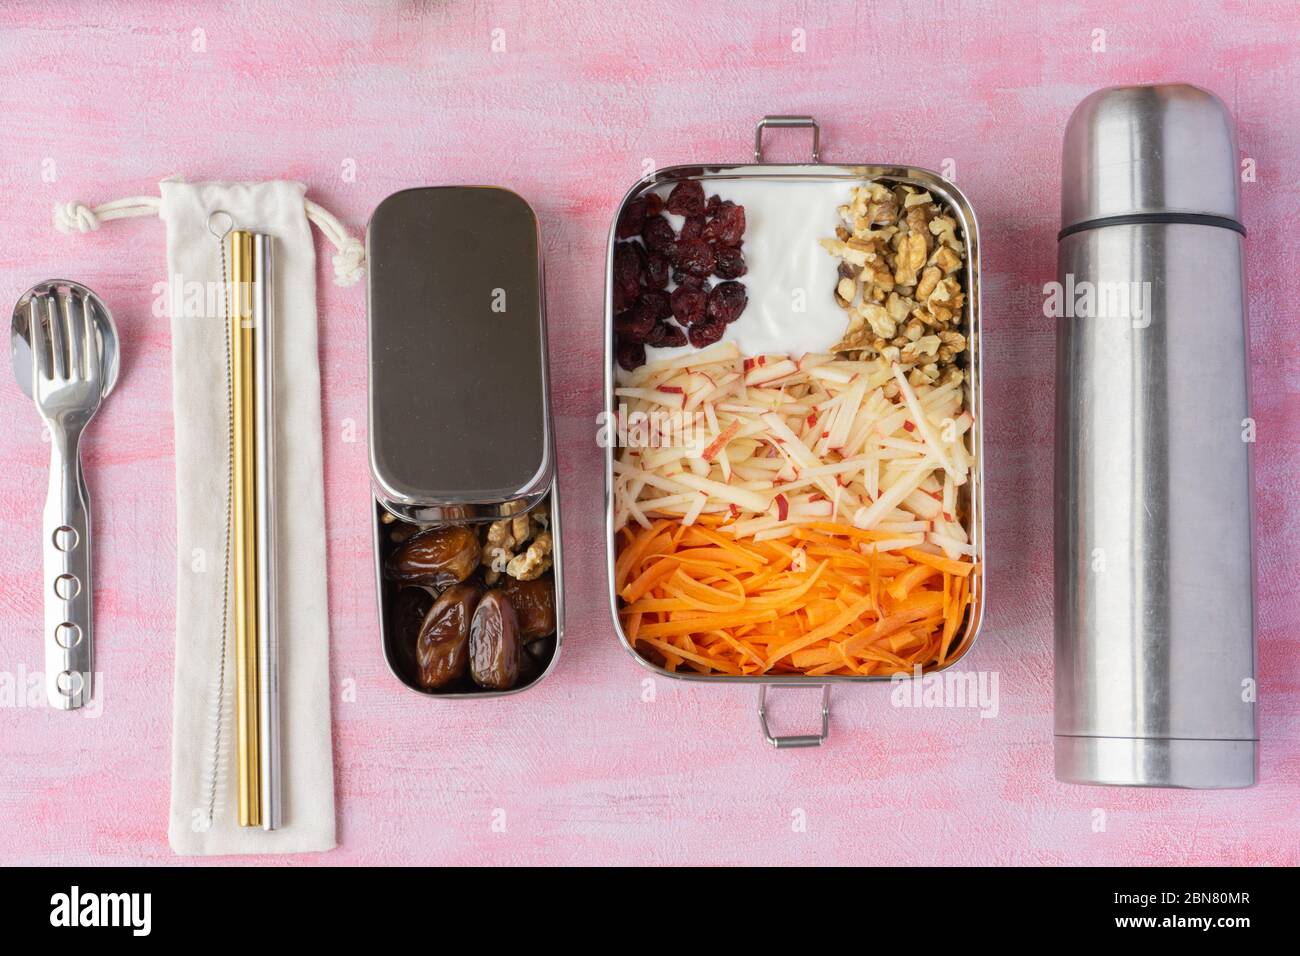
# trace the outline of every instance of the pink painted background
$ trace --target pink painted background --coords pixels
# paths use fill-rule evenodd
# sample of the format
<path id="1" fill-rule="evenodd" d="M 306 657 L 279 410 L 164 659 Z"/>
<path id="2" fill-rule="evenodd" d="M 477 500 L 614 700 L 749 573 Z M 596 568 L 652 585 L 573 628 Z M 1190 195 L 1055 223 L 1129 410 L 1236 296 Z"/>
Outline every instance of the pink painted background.
<path id="1" fill-rule="evenodd" d="M 495 703 L 436 704 L 402 691 L 382 663 L 374 605 L 367 494 L 364 288 L 336 289 L 322 243 L 319 283 L 339 849 L 299 863 L 1300 863 L 1300 658 L 1294 633 L 1300 614 L 1300 394 L 1296 278 L 1300 271 L 1300 14 L 1293 3 L 766 3 L 697 0 L 673 5 L 558 2 L 214 4 L 7 4 L 0 29 L 3 213 L 0 300 L 7 307 L 31 282 L 57 274 L 87 281 L 111 304 L 124 340 L 123 378 L 87 437 L 85 451 L 96 516 L 98 666 L 104 673 L 102 715 L 94 720 L 27 706 L 0 710 L 0 863 L 174 863 L 167 844 L 175 562 L 170 340 L 166 319 L 152 315 L 153 284 L 165 278 L 163 225 L 155 220 L 116 223 L 85 237 L 52 232 L 51 204 L 152 192 L 159 178 L 297 178 L 356 231 L 387 193 L 417 184 L 495 183 L 517 190 L 537 208 L 543 227 L 568 556 L 568 630 L 559 669 L 534 691 Z M 990 605 L 983 636 L 965 665 L 1000 674 L 1000 712 L 894 709 L 883 686 L 836 690 L 831 741 L 818 751 L 773 752 L 759 740 L 753 689 L 657 682 L 653 702 L 642 701 L 644 674 L 613 637 L 604 595 L 600 456 L 593 439 L 601 376 L 602 255 L 614 205 L 647 164 L 745 160 L 756 119 L 767 113 L 812 113 L 822 122 L 825 159 L 954 166 L 983 224 Z M 1054 273 L 1060 135 L 1071 108 L 1093 88 L 1119 83 L 1178 80 L 1209 86 L 1237 117 L 1242 155 L 1256 160 L 1257 181 L 1242 186 L 1248 244 L 1258 506 L 1261 784 L 1247 792 L 1154 792 L 1060 786 L 1051 776 L 1051 325 L 1041 317 L 1040 285 Z M 0 670 L 16 675 L 40 668 L 40 516 L 48 464 L 37 413 L 0 370 Z M 778 720 L 807 723 L 812 699 L 780 697 Z M 773 147 L 794 159 L 807 145 L 791 133 Z M 492 832 L 495 808 L 506 810 L 507 832 Z M 1106 52 L 1092 52 L 1093 30 L 1105 30 Z M 505 52 L 491 52 L 495 29 L 504 30 Z"/>

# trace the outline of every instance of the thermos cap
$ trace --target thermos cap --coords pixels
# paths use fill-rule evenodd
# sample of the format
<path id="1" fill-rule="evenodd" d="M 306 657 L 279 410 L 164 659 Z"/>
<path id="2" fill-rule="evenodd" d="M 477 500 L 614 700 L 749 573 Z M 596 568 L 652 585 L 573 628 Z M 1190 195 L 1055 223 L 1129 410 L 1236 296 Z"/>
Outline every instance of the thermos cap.
<path id="1" fill-rule="evenodd" d="M 1114 86 L 1100 90 L 1083 99 L 1068 121 L 1063 144 L 1061 225 L 1063 232 L 1075 231 L 1085 224 L 1114 217 L 1168 214 L 1216 217 L 1235 223 L 1239 218 L 1237 153 L 1231 117 L 1222 101 L 1211 92 L 1189 85 Z"/>

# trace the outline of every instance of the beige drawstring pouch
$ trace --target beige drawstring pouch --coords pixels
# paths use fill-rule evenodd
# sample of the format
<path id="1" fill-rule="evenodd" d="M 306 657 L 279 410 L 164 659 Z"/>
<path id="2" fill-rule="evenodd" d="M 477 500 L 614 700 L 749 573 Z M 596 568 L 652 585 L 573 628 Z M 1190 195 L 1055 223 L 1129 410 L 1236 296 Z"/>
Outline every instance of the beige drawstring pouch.
<path id="1" fill-rule="evenodd" d="M 55 225 L 63 231 L 92 231 L 108 220 L 157 214 L 167 226 L 168 310 L 172 337 L 177 513 L 177 619 L 169 840 L 178 855 L 285 853 L 331 850 L 335 844 L 320 394 L 314 248 L 311 225 L 315 223 L 338 249 L 333 261 L 338 284 L 356 283 L 363 265 L 364 249 L 328 212 L 305 198 L 305 186 L 294 182 L 190 183 L 170 178 L 160 184 L 161 197 L 136 197 L 94 207 L 72 202 L 55 208 Z M 266 233 L 276 239 L 275 474 L 278 557 L 279 647 L 283 793 L 283 826 L 274 831 L 239 827 L 234 797 L 233 629 L 223 628 L 228 481 L 229 423 L 223 266 L 219 240 L 208 227 L 216 212 L 228 213 L 234 228 Z"/>

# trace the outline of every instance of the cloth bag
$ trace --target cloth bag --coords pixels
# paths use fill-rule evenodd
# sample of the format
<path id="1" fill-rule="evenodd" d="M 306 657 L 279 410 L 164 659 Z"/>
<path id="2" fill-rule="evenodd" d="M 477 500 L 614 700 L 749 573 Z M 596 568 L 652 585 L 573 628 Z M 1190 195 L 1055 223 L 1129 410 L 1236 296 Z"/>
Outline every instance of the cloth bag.
<path id="1" fill-rule="evenodd" d="M 364 249 L 328 213 L 305 198 L 305 186 L 295 182 L 193 183 L 168 178 L 160 184 L 161 197 L 133 197 L 92 209 L 78 202 L 55 207 L 55 225 L 64 231 L 97 229 L 101 221 L 155 213 L 166 223 L 173 368 L 177 513 L 177 618 L 169 839 L 174 852 L 185 855 L 288 853 L 329 850 L 335 846 L 320 385 L 312 223 L 318 224 L 339 250 L 334 260 L 337 282 L 348 285 L 359 277 Z M 275 236 L 276 517 L 278 522 L 279 652 L 284 826 L 274 831 L 239 827 L 234 796 L 234 670 L 233 623 L 222 629 L 228 478 L 227 330 L 221 245 L 208 222 L 216 211 L 227 212 L 235 227 Z"/>

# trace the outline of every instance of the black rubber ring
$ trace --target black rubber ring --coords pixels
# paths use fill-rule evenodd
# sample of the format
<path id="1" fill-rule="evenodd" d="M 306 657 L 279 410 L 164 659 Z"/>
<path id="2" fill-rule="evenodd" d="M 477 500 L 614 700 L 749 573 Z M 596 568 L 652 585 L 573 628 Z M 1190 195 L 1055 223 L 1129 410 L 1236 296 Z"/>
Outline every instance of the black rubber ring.
<path id="1" fill-rule="evenodd" d="M 1177 223 L 1212 226 L 1229 229 L 1245 236 L 1247 229 L 1239 222 L 1232 218 L 1206 214 L 1167 212 L 1154 212 L 1119 215 L 1082 221 L 1061 229 L 1057 237 L 1059 241 L 1070 235 L 1087 230 L 1116 225 L 1169 224 Z"/>

